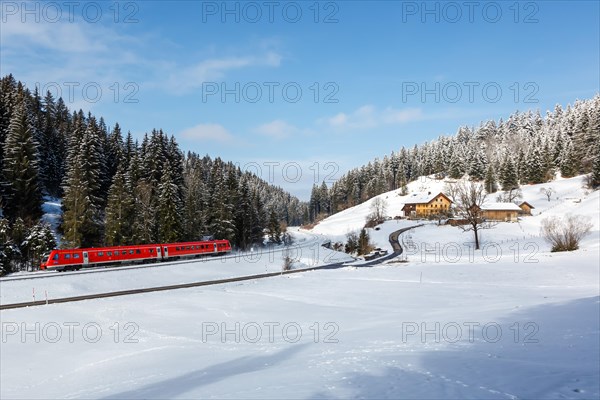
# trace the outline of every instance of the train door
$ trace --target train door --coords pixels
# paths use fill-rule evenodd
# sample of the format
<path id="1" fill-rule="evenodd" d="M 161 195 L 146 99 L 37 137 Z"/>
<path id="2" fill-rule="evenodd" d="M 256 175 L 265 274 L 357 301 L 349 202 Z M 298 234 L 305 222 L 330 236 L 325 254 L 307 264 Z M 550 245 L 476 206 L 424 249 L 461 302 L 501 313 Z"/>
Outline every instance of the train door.
<path id="1" fill-rule="evenodd" d="M 168 247 L 164 247 L 164 258 L 167 259 L 169 255 L 168 252 Z"/>
<path id="2" fill-rule="evenodd" d="M 217 253 L 217 243 L 213 243 L 214 247 L 214 253 Z"/>
<path id="3" fill-rule="evenodd" d="M 89 263 L 89 261 L 88 252 L 84 251 L 83 254 L 83 265 L 88 265 Z"/>
<path id="4" fill-rule="evenodd" d="M 158 260 L 162 259 L 162 256 L 161 247 L 157 247 L 156 249 L 157 253 L 157 258 Z"/>

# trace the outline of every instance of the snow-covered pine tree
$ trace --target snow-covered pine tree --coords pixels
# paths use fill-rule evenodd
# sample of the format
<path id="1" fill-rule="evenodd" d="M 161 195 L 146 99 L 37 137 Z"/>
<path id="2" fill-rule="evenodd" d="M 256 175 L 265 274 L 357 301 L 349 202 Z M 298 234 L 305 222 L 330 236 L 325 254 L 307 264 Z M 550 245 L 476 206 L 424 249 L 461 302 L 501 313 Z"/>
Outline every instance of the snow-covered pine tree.
<path id="1" fill-rule="evenodd" d="M 158 241 L 167 243 L 180 241 L 182 233 L 181 212 L 181 201 L 179 197 L 179 189 L 177 185 L 174 181 L 170 165 L 167 164 L 158 188 L 158 208 L 157 212 L 158 222 Z"/>
<path id="2" fill-rule="evenodd" d="M 156 198 L 154 195 L 154 190 L 152 185 L 141 178 L 137 183 L 134 190 L 134 220 L 133 227 L 132 242 L 138 244 L 157 243 L 157 222 L 156 218 L 157 210 Z"/>
<path id="3" fill-rule="evenodd" d="M 573 146 L 572 140 L 566 137 L 563 149 L 561 153 L 560 168 L 561 175 L 564 177 L 573 177 L 578 173 L 579 169 L 579 161 L 576 156 Z"/>
<path id="4" fill-rule="evenodd" d="M 501 185 L 503 191 L 509 191 L 519 187 L 516 169 L 514 162 L 511 156 L 507 154 L 501 167 L 500 174 L 499 178 Z"/>
<path id="5" fill-rule="evenodd" d="M 107 246 L 114 246 L 132 244 L 132 228 L 134 221 L 134 200 L 132 191 L 128 188 L 127 177 L 120 166 L 113 178 L 112 184 L 108 192 L 107 205 L 105 211 L 105 237 L 104 241 Z"/>
<path id="6" fill-rule="evenodd" d="M 11 221 L 21 218 L 29 225 L 37 223 L 42 214 L 42 199 L 39 182 L 37 145 L 34 140 L 32 133 L 32 128 L 23 99 L 17 106 L 12 116 L 3 148 L 4 152 L 3 167 L 3 180 L 2 184 L 3 192 L 4 216 Z"/>
<path id="7" fill-rule="evenodd" d="M 488 194 L 493 193 L 494 193 L 498 190 L 498 186 L 497 186 L 495 173 L 492 164 L 488 165 L 487 170 L 485 176 L 485 183 L 484 181 L 485 188 Z"/>
<path id="8" fill-rule="evenodd" d="M 453 179 L 458 179 L 462 177 L 465 173 L 463 162 L 463 157 L 459 153 L 458 148 L 457 150 L 456 145 L 450 159 L 449 170 L 449 177 Z"/>
<path id="9" fill-rule="evenodd" d="M 274 210 L 271 210 L 269 214 L 269 220 L 267 228 L 267 232 L 268 236 L 270 242 L 278 244 L 282 243 L 281 242 L 281 234 L 280 223 Z"/>
<path id="10" fill-rule="evenodd" d="M 246 179 L 242 179 L 239 186 L 235 216 L 236 234 L 236 243 L 239 248 L 243 250 L 247 249 L 252 243 L 252 226 L 253 220 L 252 200 L 250 190 Z"/>
<path id="11" fill-rule="evenodd" d="M 197 157 L 193 156 L 187 160 L 184 175 L 185 186 L 183 212 L 183 227 L 184 239 L 191 241 L 200 239 L 206 230 L 206 209 L 204 205 L 207 196 L 205 184 L 202 179 L 202 172 Z"/>
<path id="12" fill-rule="evenodd" d="M 527 183 L 536 184 L 545 182 L 546 172 L 545 165 L 542 154 L 538 146 L 535 146 L 528 155 L 526 159 L 525 171 Z"/>
<path id="13" fill-rule="evenodd" d="M 471 179 L 479 181 L 484 179 L 486 174 L 487 164 L 487 157 L 484 150 L 479 146 L 474 152 L 469 168 L 468 173 Z"/>
<path id="14" fill-rule="evenodd" d="M 102 156 L 101 145 L 94 117 L 90 117 L 83 133 L 77 133 L 84 127 L 79 115 L 76 128 L 71 137 L 68 169 L 64 185 L 63 211 L 64 209 L 62 228 L 66 244 L 72 247 L 88 247 L 99 245 L 102 241 L 102 232 L 103 224 L 101 210 L 102 199 L 100 177 L 102 166 Z"/>
<path id="15" fill-rule="evenodd" d="M 600 187 L 600 152 L 596 154 L 596 157 L 592 167 L 591 177 L 590 182 L 590 186 L 595 189 L 596 189 Z"/>
<path id="16" fill-rule="evenodd" d="M 44 255 L 57 246 L 50 226 L 44 222 L 40 222 L 29 229 L 25 238 L 21 245 L 23 251 L 26 255 L 26 264 L 33 269 L 38 269 Z"/>

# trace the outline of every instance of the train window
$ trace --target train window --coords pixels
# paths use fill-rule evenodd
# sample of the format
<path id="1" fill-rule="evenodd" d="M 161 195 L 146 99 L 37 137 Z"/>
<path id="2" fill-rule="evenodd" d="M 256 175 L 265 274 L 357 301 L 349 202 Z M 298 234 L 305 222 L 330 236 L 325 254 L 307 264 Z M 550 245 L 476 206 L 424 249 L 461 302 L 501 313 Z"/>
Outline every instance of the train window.
<path id="1" fill-rule="evenodd" d="M 129 250 L 129 254 L 134 254 L 134 250 L 132 249 L 133 250 Z"/>
<path id="2" fill-rule="evenodd" d="M 149 251 L 152 255 L 154 253 L 154 249 L 149 249 Z"/>
<path id="3" fill-rule="evenodd" d="M 140 249 L 136 249 L 136 254 L 141 254 L 141 250 Z"/>
<path id="4" fill-rule="evenodd" d="M 80 258 L 80 254 L 76 253 L 74 255 L 75 260 L 76 259 Z"/>
<path id="5" fill-rule="evenodd" d="M 178 251 L 180 250 L 180 247 L 176 247 L 175 250 Z"/>
<path id="6" fill-rule="evenodd" d="M 60 259 L 59 258 L 59 255 L 58 254 L 54 254 L 53 258 L 51 259 L 56 260 Z"/>
<path id="7" fill-rule="evenodd" d="M 110 251 L 108 251 L 107 254 L 107 256 L 112 256 L 112 252 Z"/>
<path id="8" fill-rule="evenodd" d="M 119 251 L 114 251 L 114 255 L 116 256 L 119 255 Z"/>
<path id="9" fill-rule="evenodd" d="M 65 254 L 64 257 L 66 259 L 70 259 L 71 257 L 71 255 L 69 254 Z"/>
<path id="10" fill-rule="evenodd" d="M 104 252 L 101 251 L 96 254 L 99 256 L 104 256 Z"/>
<path id="11" fill-rule="evenodd" d="M 186 246 L 185 249 L 186 250 L 190 250 L 190 246 Z"/>

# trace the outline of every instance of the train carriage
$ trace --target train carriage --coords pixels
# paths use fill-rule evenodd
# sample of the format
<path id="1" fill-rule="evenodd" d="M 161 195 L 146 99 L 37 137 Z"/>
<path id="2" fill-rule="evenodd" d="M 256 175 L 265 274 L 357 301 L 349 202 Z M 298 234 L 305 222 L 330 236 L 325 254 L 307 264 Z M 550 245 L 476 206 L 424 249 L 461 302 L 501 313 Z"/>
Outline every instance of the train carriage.
<path id="1" fill-rule="evenodd" d="M 213 240 L 207 241 L 161 244 L 154 244 L 127 246 L 118 246 L 99 248 L 67 249 L 55 249 L 45 256 L 40 266 L 40 270 L 77 270 L 87 267 L 104 265 L 125 264 L 145 262 L 171 260 L 206 255 L 221 255 L 231 251 L 231 246 L 228 240 Z"/>

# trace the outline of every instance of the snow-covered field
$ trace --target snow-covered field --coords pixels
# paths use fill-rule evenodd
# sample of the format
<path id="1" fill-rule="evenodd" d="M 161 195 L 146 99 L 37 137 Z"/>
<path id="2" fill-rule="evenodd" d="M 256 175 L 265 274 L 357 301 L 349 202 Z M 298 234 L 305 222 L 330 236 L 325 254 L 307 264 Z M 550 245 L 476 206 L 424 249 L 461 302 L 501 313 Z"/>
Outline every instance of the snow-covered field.
<path id="1" fill-rule="evenodd" d="M 281 271 L 283 266 L 284 246 L 276 246 L 239 254 L 233 257 L 221 258 L 208 257 L 195 262 L 149 264 L 148 268 L 124 269 L 114 268 L 91 273 L 79 272 L 61 274 L 57 272 L 37 272 L 40 278 L 23 280 L 11 280 L 16 274 L 0 280 L 0 304 L 7 304 L 32 301 L 35 293 L 36 300 L 50 299 L 131 289 L 171 285 L 236 277 Z M 354 261 L 350 256 L 321 247 L 323 241 L 320 236 L 295 230 L 290 230 L 295 240 L 294 244 L 288 248 L 290 256 L 296 261 L 293 268 L 303 268 L 344 261 Z"/>
<path id="2" fill-rule="evenodd" d="M 478 398 L 508 399 L 519 398 L 600 398 L 600 299 L 599 192 L 587 193 L 581 187 L 581 177 L 550 182 L 557 192 L 549 203 L 537 186 L 523 187 L 524 199 L 536 207 L 533 217 L 525 217 L 518 223 L 503 223 L 483 232 L 483 251 L 472 251 L 472 233 L 463 233 L 457 228 L 429 224 L 402 234 L 407 263 L 392 263 L 370 268 L 348 267 L 222 285 L 5 311 L 0 312 L 2 325 L 0 398 Z M 62 295 L 80 294 L 94 287 L 104 290 L 216 278 L 222 271 L 258 273 L 282 267 L 280 260 L 252 265 L 215 262 L 196 265 L 102 273 L 44 280 Z M 549 245 L 538 236 L 542 217 L 569 213 L 587 215 L 594 226 L 579 250 L 571 253 L 549 253 Z M 335 239 L 363 226 L 370 207 L 367 203 L 324 220 L 313 231 Z M 31 297 L 31 281 L 1 282 L 2 303 L 18 299 L 22 289 Z M 372 237 L 383 248 L 391 231 L 416 224 L 412 221 L 387 221 L 379 231 L 371 231 Z M 388 192 L 389 215 L 399 215 L 399 196 Z M 424 179 L 408 189 L 417 191 L 444 184 Z"/>

